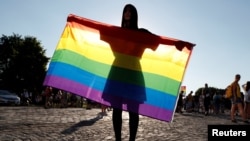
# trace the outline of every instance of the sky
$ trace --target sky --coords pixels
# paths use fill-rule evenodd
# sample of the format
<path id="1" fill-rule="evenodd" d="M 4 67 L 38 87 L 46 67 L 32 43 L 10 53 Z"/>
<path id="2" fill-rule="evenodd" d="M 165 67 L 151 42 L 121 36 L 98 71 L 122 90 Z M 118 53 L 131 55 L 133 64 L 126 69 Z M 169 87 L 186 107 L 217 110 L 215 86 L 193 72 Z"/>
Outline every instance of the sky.
<path id="1" fill-rule="evenodd" d="M 235 74 L 241 74 L 240 86 L 250 80 L 250 12 L 250 0 L 169 0 L 101 0 L 41 0 L 2 0 L 0 6 L 0 34 L 8 36 L 15 34 L 21 35 L 22 37 L 29 36 L 36 37 L 41 43 L 46 52 L 46 57 L 52 57 L 63 30 L 66 24 L 67 16 L 71 14 L 109 24 L 117 26 L 120 26 L 121 22 L 122 11 L 125 5 L 129 3 L 134 5 L 137 9 L 138 13 L 138 24 L 140 28 L 145 28 L 157 35 L 174 38 L 190 42 L 196 44 L 193 51 L 183 79 L 182 85 L 186 87 L 186 92 L 195 91 L 199 88 L 204 87 L 205 82 L 210 87 L 222 89 L 226 88 L 234 79 Z"/>

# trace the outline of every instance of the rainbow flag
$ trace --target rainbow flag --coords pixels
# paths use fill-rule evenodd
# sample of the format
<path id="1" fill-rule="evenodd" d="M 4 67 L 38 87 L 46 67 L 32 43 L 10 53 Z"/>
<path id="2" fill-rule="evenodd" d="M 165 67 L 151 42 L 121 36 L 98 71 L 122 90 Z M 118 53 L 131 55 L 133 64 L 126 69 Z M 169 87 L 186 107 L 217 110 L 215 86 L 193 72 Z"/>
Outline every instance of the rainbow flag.
<path id="1" fill-rule="evenodd" d="M 67 17 L 67 22 L 56 49 L 52 57 L 44 82 L 44 86 L 51 86 L 92 100 L 105 105 L 123 109 L 123 110 L 135 112 L 142 115 L 168 122 L 173 120 L 178 94 L 192 51 L 194 44 L 176 39 L 164 37 L 144 32 L 144 30 L 135 31 L 95 21 L 71 14 Z"/>

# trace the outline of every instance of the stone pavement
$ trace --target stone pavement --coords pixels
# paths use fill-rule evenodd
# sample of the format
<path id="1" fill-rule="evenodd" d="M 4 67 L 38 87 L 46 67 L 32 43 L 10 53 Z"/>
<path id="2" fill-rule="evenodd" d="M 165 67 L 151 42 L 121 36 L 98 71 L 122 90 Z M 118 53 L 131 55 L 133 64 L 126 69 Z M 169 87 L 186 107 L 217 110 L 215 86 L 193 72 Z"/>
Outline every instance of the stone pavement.
<path id="1" fill-rule="evenodd" d="M 34 106 L 26 107 L 19 106 L 15 107 L 0 106 L 0 140 L 3 141 L 115 141 L 114 136 L 111 117 L 112 111 L 106 113 L 108 114 L 104 116 L 100 115 L 101 109 L 96 108 L 89 110 L 82 108 L 57 108 L 45 109 L 42 107 L 38 107 Z M 183 141 L 207 141 L 207 125 L 212 124 L 243 124 L 240 120 L 239 116 L 239 123 L 230 123 L 229 114 L 225 114 L 205 116 L 198 113 L 184 113 L 182 114 L 176 113 L 172 123 L 165 122 L 142 116 L 140 118 L 139 126 L 136 141 L 176 141 L 174 140 Z M 127 141 L 129 137 L 128 132 L 128 113 L 123 111 L 123 124 L 122 139 Z"/>

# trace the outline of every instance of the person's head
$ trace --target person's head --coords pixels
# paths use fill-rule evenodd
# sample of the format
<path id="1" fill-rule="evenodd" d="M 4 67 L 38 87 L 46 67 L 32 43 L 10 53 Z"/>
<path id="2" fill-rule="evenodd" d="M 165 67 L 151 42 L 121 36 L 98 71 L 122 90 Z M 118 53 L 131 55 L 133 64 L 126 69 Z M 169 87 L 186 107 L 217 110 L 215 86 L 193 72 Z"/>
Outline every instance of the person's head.
<path id="1" fill-rule="evenodd" d="M 247 81 L 246 86 L 246 90 L 247 92 L 250 88 L 250 81 Z"/>
<path id="2" fill-rule="evenodd" d="M 208 85 L 209 84 L 205 83 L 205 87 L 208 87 Z"/>
<path id="3" fill-rule="evenodd" d="M 136 8 L 132 4 L 129 4 L 125 5 L 125 6 L 123 10 L 122 19 L 121 27 L 133 29 L 138 29 L 138 17 Z"/>
<path id="4" fill-rule="evenodd" d="M 236 74 L 235 77 L 235 81 L 237 81 L 237 83 L 240 79 L 241 78 L 240 74 Z"/>

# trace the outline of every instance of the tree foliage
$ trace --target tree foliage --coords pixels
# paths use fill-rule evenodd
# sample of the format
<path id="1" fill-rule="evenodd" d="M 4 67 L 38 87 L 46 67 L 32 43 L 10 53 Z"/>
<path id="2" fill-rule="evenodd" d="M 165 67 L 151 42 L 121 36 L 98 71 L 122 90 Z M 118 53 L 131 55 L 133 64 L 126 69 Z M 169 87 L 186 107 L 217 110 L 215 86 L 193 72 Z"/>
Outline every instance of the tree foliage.
<path id="1" fill-rule="evenodd" d="M 35 37 L 27 36 L 23 37 L 14 33 L 12 36 L 3 35 L 0 39 L 0 87 L 3 89 L 7 89 L 12 90 L 18 93 L 20 93 L 24 88 L 32 92 L 41 91 L 43 82 L 46 72 L 46 67 L 48 63 L 50 58 L 46 57 L 45 54 L 46 50 L 42 47 L 40 42 Z"/>

